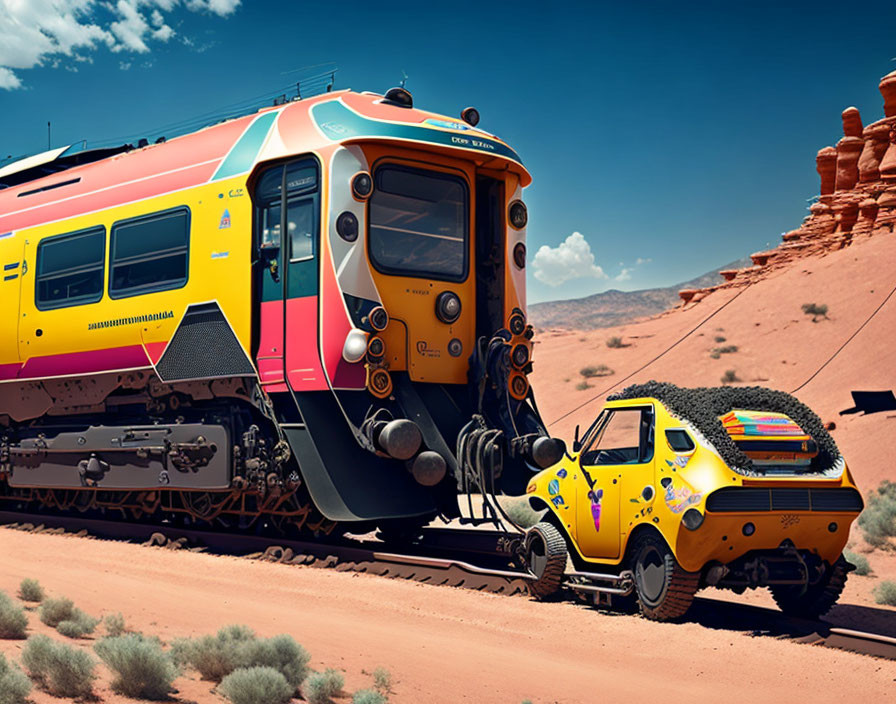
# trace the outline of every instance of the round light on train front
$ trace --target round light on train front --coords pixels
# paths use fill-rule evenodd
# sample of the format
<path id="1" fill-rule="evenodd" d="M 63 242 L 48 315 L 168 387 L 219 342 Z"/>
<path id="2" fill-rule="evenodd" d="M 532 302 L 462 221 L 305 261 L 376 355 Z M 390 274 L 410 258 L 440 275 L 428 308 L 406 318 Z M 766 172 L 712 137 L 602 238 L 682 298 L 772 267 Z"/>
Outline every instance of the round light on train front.
<path id="1" fill-rule="evenodd" d="M 742 530 L 743 535 L 748 537 L 753 535 L 755 532 L 755 526 L 752 522 L 748 522 L 743 525 Z"/>
<path id="2" fill-rule="evenodd" d="M 473 107 L 467 107 L 461 111 L 461 118 L 468 124 L 473 127 L 477 126 L 480 120 L 480 115 L 477 109 Z"/>
<path id="3" fill-rule="evenodd" d="M 386 329 L 389 323 L 389 317 L 387 312 L 383 306 L 377 306 L 371 310 L 368 316 L 368 320 L 372 328 L 376 331 L 380 332 Z"/>
<path id="4" fill-rule="evenodd" d="M 520 313 L 514 313 L 509 320 L 509 330 L 514 335 L 522 335 L 525 330 L 525 317 Z"/>
<path id="5" fill-rule="evenodd" d="M 436 300 L 436 315 L 439 320 L 447 324 L 452 324 L 457 321 L 461 313 L 461 301 L 457 295 L 450 291 L 446 291 L 439 294 Z"/>
<path id="6" fill-rule="evenodd" d="M 514 366 L 519 369 L 523 368 L 528 363 L 530 355 L 528 347 L 524 344 L 518 344 L 513 347 L 511 354 L 511 361 Z"/>
<path id="7" fill-rule="evenodd" d="M 448 342 L 448 350 L 449 354 L 453 357 L 460 357 L 463 352 L 463 345 L 460 339 L 454 338 Z"/>
<path id="8" fill-rule="evenodd" d="M 368 337 L 367 333 L 359 329 L 351 329 L 347 335 L 344 343 L 342 355 L 345 360 L 350 363 L 355 363 L 361 361 L 364 357 L 368 348 Z"/>
<path id="9" fill-rule="evenodd" d="M 357 240 L 359 231 L 359 226 L 357 217 L 351 211 L 345 211 L 338 216 L 336 223 L 336 229 L 338 234 L 347 242 L 353 242 Z"/>
<path id="10" fill-rule="evenodd" d="M 368 359 L 375 362 L 380 360 L 383 358 L 385 351 L 385 344 L 381 337 L 372 337 L 368 343 L 367 352 Z"/>
<path id="11" fill-rule="evenodd" d="M 509 215 L 510 223 L 514 228 L 519 229 L 526 227 L 528 220 L 528 215 L 526 205 L 521 201 L 518 200 L 511 203 L 509 210 Z"/>
<path id="12" fill-rule="evenodd" d="M 391 392 L 393 387 L 390 375 L 387 371 L 381 368 L 371 370 L 368 381 L 368 388 L 372 394 L 379 398 L 386 398 Z"/>
<path id="13" fill-rule="evenodd" d="M 511 374 L 510 383 L 510 390 L 511 396 L 517 400 L 524 400 L 529 390 L 529 382 L 523 374 L 519 372 L 515 372 Z"/>
<path id="14" fill-rule="evenodd" d="M 518 269 L 524 269 L 526 264 L 526 259 L 527 251 L 525 243 L 517 243 L 513 250 L 513 260 Z"/>
<path id="15" fill-rule="evenodd" d="M 351 183 L 352 191 L 355 198 L 362 201 L 367 199 L 370 195 L 373 188 L 373 184 L 371 176 L 368 172 L 360 172 L 354 176 Z"/>

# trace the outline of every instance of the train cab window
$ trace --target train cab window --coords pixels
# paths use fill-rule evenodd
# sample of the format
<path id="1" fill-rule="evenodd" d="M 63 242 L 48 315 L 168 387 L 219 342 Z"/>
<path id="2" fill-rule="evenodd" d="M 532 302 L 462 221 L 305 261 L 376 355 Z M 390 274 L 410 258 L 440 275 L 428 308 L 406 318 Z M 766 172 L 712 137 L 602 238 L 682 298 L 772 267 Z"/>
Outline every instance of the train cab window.
<path id="1" fill-rule="evenodd" d="M 188 262 L 190 227 L 190 211 L 184 207 L 119 222 L 113 225 L 111 238 L 110 277 L 109 293 L 113 299 L 179 288 L 186 284 L 188 276 Z"/>
<path id="2" fill-rule="evenodd" d="M 37 249 L 35 302 L 38 309 L 43 310 L 98 302 L 102 297 L 104 278 L 106 232 L 104 226 L 48 238 L 40 242 Z"/>
<path id="3" fill-rule="evenodd" d="M 270 168 L 261 174 L 255 188 L 255 197 L 257 212 L 258 247 L 263 252 L 274 252 L 279 250 L 282 244 L 282 229 L 286 229 L 290 261 L 297 261 L 311 258 L 314 254 L 314 242 L 317 228 L 316 221 L 317 165 L 307 159 L 302 161 Z M 286 194 L 285 224 L 283 220 L 283 203 L 284 181 Z"/>
<path id="4" fill-rule="evenodd" d="M 653 414 L 651 409 L 641 408 L 613 409 L 598 427 L 581 455 L 581 464 L 587 466 L 600 465 L 640 464 L 647 462 L 653 457 Z"/>
<path id="5" fill-rule="evenodd" d="M 375 187 L 369 201 L 369 251 L 374 266 L 383 273 L 460 281 L 466 278 L 468 264 L 469 196 L 466 182 L 457 175 L 389 164 L 378 167 L 375 173 Z"/>

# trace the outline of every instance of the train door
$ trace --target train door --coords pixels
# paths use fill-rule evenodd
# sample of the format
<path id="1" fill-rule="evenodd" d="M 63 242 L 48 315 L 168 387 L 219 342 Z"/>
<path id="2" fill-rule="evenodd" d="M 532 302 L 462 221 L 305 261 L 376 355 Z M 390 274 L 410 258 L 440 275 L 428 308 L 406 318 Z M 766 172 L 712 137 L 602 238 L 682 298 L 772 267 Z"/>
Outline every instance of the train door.
<path id="1" fill-rule="evenodd" d="M 257 179 L 255 189 L 255 224 L 258 272 L 257 293 L 260 302 L 257 361 L 261 384 L 270 391 L 285 391 L 288 385 L 297 391 L 321 388 L 325 382 L 318 352 L 319 234 L 320 213 L 319 194 L 319 169 L 316 160 L 307 158 L 265 169 Z"/>
<path id="2" fill-rule="evenodd" d="M 610 559 L 616 558 L 620 555 L 621 536 L 628 531 L 628 525 L 623 523 L 624 518 L 639 510 L 645 510 L 653 500 L 653 415 L 651 407 L 639 408 L 623 408 L 606 411 L 580 455 L 581 470 L 586 481 L 580 482 L 576 502 L 576 532 L 578 545 L 586 557 Z M 651 496 L 642 496 L 642 489 L 649 486 Z"/>

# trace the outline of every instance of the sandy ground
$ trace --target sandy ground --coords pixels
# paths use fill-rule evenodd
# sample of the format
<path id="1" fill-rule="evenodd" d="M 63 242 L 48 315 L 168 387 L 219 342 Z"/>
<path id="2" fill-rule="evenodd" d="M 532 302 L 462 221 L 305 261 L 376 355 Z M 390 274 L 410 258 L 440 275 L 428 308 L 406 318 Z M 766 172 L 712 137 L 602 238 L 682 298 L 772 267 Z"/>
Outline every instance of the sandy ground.
<path id="1" fill-rule="evenodd" d="M 130 627 L 165 639 L 203 634 L 231 621 L 249 624 L 262 636 L 288 632 L 312 652 L 314 666 L 343 668 L 348 691 L 371 684 L 362 671 L 385 665 L 397 678 L 392 702 L 536 702 L 648 701 L 708 700 L 722 695 L 730 702 L 780 701 L 787 695 L 818 702 L 858 701 L 866 697 L 881 701 L 896 688 L 896 663 L 750 633 L 764 628 L 761 620 L 736 619 L 726 628 L 723 606 L 697 608 L 697 620 L 677 625 L 651 623 L 634 616 L 613 615 L 572 603 L 536 603 L 522 597 L 506 597 L 369 576 L 63 536 L 0 530 L 0 549 L 4 557 L 0 589 L 13 594 L 21 578 L 38 576 L 51 594 L 67 596 L 92 615 L 123 612 Z M 179 678 L 177 702 L 221 702 L 209 684 L 193 678 Z M 106 672 L 97 690 L 102 701 L 117 704 L 129 701 L 108 692 Z M 1 650 L 17 659 L 23 642 L 0 641 Z M 892 635 L 896 635 L 896 610 L 883 611 Z M 36 692 L 34 704 L 49 704 L 60 700 Z M 32 612 L 31 631 L 49 632 Z"/>

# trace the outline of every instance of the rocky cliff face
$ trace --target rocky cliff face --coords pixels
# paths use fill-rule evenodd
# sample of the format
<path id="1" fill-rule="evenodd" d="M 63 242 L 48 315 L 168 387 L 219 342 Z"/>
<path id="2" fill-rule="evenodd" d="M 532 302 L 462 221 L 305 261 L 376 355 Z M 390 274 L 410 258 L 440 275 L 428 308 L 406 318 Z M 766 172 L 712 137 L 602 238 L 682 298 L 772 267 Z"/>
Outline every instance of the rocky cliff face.
<path id="1" fill-rule="evenodd" d="M 842 112 L 843 136 L 834 146 L 826 146 L 816 153 L 816 166 L 820 179 L 820 194 L 800 227 L 784 234 L 782 244 L 772 250 L 751 254 L 753 266 L 743 269 L 730 269 L 719 272 L 726 282 L 707 288 L 684 288 L 678 292 L 685 306 L 697 302 L 710 292 L 719 288 L 751 283 L 797 258 L 847 247 L 858 239 L 892 234 L 896 225 L 896 70 L 881 79 L 879 87 L 884 100 L 884 118 L 865 126 L 857 108 L 849 107 Z"/>

